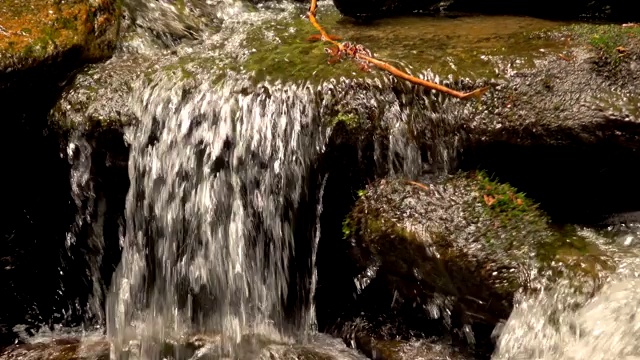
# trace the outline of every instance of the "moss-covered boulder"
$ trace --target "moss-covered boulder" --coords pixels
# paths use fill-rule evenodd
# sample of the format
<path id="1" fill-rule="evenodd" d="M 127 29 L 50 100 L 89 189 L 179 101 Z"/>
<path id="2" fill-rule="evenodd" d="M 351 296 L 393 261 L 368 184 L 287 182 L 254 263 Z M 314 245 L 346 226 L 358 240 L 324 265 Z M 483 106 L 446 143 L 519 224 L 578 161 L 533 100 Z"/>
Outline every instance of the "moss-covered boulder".
<path id="1" fill-rule="evenodd" d="M 62 59 L 70 61 L 101 59 L 111 54 L 114 49 L 118 31 L 119 15 L 117 0 L 78 0 L 64 1 L 36 0 L 27 2 L 15 0 L 3 0 L 0 9 L 1 22 L 0 35 L 0 83 L 6 73 L 21 70 Z"/>
<path id="2" fill-rule="evenodd" d="M 133 84 L 141 75 L 150 62 L 148 57 L 135 57 L 113 58 L 103 63 L 93 64 L 86 67 L 84 71 L 76 76 L 72 85 L 63 91 L 62 95 L 50 113 L 49 120 L 50 128 L 65 131 L 79 130 L 95 131 L 113 128 L 120 130 L 124 127 L 134 123 L 136 118 L 129 103 Z"/>
<path id="3" fill-rule="evenodd" d="M 535 68 L 507 71 L 508 75 L 483 100 L 476 113 L 463 126 L 468 136 L 463 158 L 463 168 L 484 168 L 524 191 L 542 203 L 553 217 L 571 222 L 594 222 L 611 213 L 635 211 L 640 200 L 640 191 L 636 185 L 640 180 L 640 175 L 628 165 L 640 162 L 640 42 L 640 27 L 583 24 L 531 35 L 552 38 L 565 44 L 566 50 L 561 54 L 554 54 L 538 61 Z M 608 192 L 593 192 L 594 188 L 608 188 Z"/>
<path id="4" fill-rule="evenodd" d="M 551 229 L 546 216 L 533 202 L 508 185 L 493 182 L 484 173 L 469 173 L 420 183 L 400 180 L 381 180 L 366 189 L 343 224 L 344 238 L 352 244 L 351 255 L 357 269 L 354 279 L 358 286 L 358 303 L 366 306 L 373 314 L 396 313 L 407 323 L 419 324 L 419 319 L 442 318 L 447 326 L 485 325 L 489 328 L 510 315 L 516 293 L 539 290 L 560 277 L 569 277 L 580 291 L 589 294 L 597 288 L 612 266 L 607 256 L 595 246 L 576 234 L 560 234 Z"/>
<path id="5" fill-rule="evenodd" d="M 622 146 L 632 147 L 640 145 L 637 140 L 640 135 L 640 60 L 640 27 L 625 27 L 618 25 L 598 25 L 582 24 L 537 33 L 530 36 L 552 38 L 565 43 L 565 51 L 539 60 L 536 67 L 513 72 L 506 76 L 503 83 L 483 101 L 484 109 L 466 127 L 478 140 L 485 138 L 525 144 L 562 144 L 574 141 L 587 142 L 592 144 L 606 139 L 608 135 L 602 132 L 606 127 L 621 132 L 614 140 Z"/>
<path id="6" fill-rule="evenodd" d="M 360 98 L 370 89 L 381 88 L 384 92 L 396 86 L 395 92 L 406 97 L 411 93 L 430 94 L 393 78 L 378 69 L 367 72 L 360 71 L 354 62 L 348 60 L 328 65 L 327 44 L 306 39 L 317 32 L 304 16 L 307 5 L 276 5 L 256 11 L 239 8 L 232 21 L 221 16 L 216 17 L 218 6 L 188 5 L 183 9 L 178 2 L 151 6 L 143 2 L 134 1 L 126 6 L 130 19 L 122 34 L 121 49 L 108 63 L 88 66 L 68 86 L 53 112 L 52 123 L 72 128 L 84 121 L 93 124 L 128 124 L 132 118 L 128 103 L 132 86 L 140 79 L 151 85 L 166 80 L 178 85 L 189 83 L 189 87 L 219 84 L 222 80 L 253 85 L 260 83 L 308 84 L 318 88 L 334 83 L 353 90 L 355 81 L 362 83 Z M 331 6 L 324 6 L 318 16 L 323 25 L 346 40 L 360 43 L 373 51 L 375 55 L 428 80 L 447 84 L 459 90 L 471 90 L 487 84 L 458 79 L 481 79 L 496 76 L 496 64 L 504 61 L 517 62 L 517 68 L 535 67 L 535 60 L 546 56 L 540 50 L 557 51 L 558 43 L 547 38 L 531 38 L 525 33 L 555 26 L 552 22 L 512 18 L 468 18 L 471 25 L 486 29 L 478 33 L 466 31 L 453 21 L 427 21 L 414 17 L 369 27 L 342 21 L 339 12 Z M 190 13 L 211 14 L 210 23 L 204 20 L 192 21 Z M 449 29 L 448 37 L 441 36 L 442 25 Z M 402 106 L 410 106 L 414 103 L 407 99 Z M 319 92 L 317 97 L 329 97 Z"/>

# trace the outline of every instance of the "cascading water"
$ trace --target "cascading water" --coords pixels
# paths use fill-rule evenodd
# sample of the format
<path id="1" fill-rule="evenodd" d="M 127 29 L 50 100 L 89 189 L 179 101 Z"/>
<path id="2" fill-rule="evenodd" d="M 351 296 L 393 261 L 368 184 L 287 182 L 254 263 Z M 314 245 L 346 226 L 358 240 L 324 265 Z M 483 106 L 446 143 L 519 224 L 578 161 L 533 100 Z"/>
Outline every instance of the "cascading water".
<path id="1" fill-rule="evenodd" d="M 161 358 L 162 342 L 183 336 L 202 334 L 217 338 L 218 351 L 239 357 L 237 345 L 250 333 L 275 338 L 288 334 L 304 334 L 315 322 L 313 302 L 309 301 L 296 315 L 299 319 L 286 318 L 284 308 L 288 295 L 290 262 L 296 250 L 294 232 L 305 225 L 297 222 L 299 203 L 306 201 L 317 204 L 317 213 L 304 215 L 319 218 L 323 185 L 320 185 L 320 198 L 306 193 L 308 184 L 327 181 L 311 178 L 310 169 L 323 150 L 329 133 L 325 121 L 338 103 L 350 105 L 364 113 L 374 113 L 387 133 L 385 151 L 375 155 L 378 166 L 413 176 L 422 170 L 421 148 L 407 134 L 425 130 L 409 123 L 431 124 L 450 114 L 431 107 L 442 103 L 422 93 L 413 106 L 406 106 L 407 98 L 395 94 L 389 78 L 383 77 L 376 82 L 355 84 L 330 82 L 319 85 L 304 83 L 255 82 L 250 76 L 233 72 L 221 73 L 214 69 L 209 73 L 176 77 L 161 71 L 139 79 L 132 87 L 131 107 L 137 119 L 125 137 L 130 144 L 129 174 L 130 187 L 126 205 L 126 224 L 121 262 L 113 280 L 107 304 L 107 330 L 112 343 L 112 359 L 135 353 L 143 359 Z M 194 40 L 178 46 L 169 52 L 149 46 L 149 37 L 144 37 L 127 51 L 159 53 L 167 64 L 185 58 L 196 65 L 235 57 L 241 60 L 247 51 L 239 46 L 247 35 L 247 26 L 296 13 L 299 9 L 281 3 L 284 8 L 273 10 L 263 9 L 257 14 L 234 6 L 233 20 L 228 16 L 216 33 L 207 33 L 206 41 Z M 181 37 L 199 38 L 194 26 L 184 26 L 172 11 L 162 11 L 163 3 L 149 5 L 130 3 L 139 26 L 156 35 L 158 25 L 179 37 L 159 36 L 165 45 Z M 439 151 L 430 152 L 437 164 L 450 156 L 446 149 L 457 147 L 434 134 Z M 302 240 L 312 242 L 309 267 L 313 269 L 320 225 L 315 219 L 309 222 L 313 239 Z M 214 18 L 226 17 L 214 5 L 194 8 L 196 12 Z M 303 298 L 312 298 L 316 279 L 312 269 L 309 292 Z M 350 86 L 366 88 L 371 92 L 366 94 L 348 90 Z M 293 332 L 283 331 L 291 322 L 300 327 Z M 455 116 L 442 123 L 455 126 Z M 427 131 L 444 131 L 441 124 Z"/>
<path id="2" fill-rule="evenodd" d="M 112 359 L 217 358 L 260 359 L 284 358 L 293 338 L 308 334 L 316 320 L 313 299 L 318 278 L 315 267 L 325 186 L 333 173 L 316 173 L 314 168 L 332 135 L 330 123 L 338 110 L 375 124 L 373 154 L 358 153 L 362 157 L 372 156 L 381 176 L 398 174 L 411 178 L 425 172 L 442 172 L 454 168 L 462 137 L 459 125 L 471 116 L 473 107 L 415 88 L 374 71 L 367 80 L 346 78 L 322 81 L 262 81 L 227 65 L 240 63 L 256 50 L 246 43 L 250 29 L 284 19 L 299 18 L 306 7 L 277 2 L 254 12 L 245 2 L 229 0 L 157 1 L 127 0 L 127 27 L 119 51 L 110 62 L 116 70 L 130 58 L 137 60 L 127 65 L 144 69 L 130 86 L 130 107 L 136 120 L 125 134 L 129 145 L 129 190 L 121 238 L 122 256 L 107 296 L 107 314 L 102 313 L 104 291 L 109 284 L 104 271 L 106 215 L 109 207 L 94 177 L 94 144 L 80 132 L 72 133 L 66 153 L 71 162 L 71 191 L 78 212 L 67 239 L 67 251 L 82 265 L 64 269 L 66 275 L 85 264 L 83 279 L 93 285 L 88 299 L 72 311 L 90 317 L 96 323 L 106 322 L 109 345 L 99 333 L 86 336 L 78 354 L 95 354 L 110 346 Z M 508 321 L 501 325 L 493 359 L 595 360 L 640 358 L 638 315 L 640 264 L 636 238 L 612 245 L 592 233 L 584 233 L 617 257 L 618 271 L 591 300 L 577 294 L 564 282 L 541 294 L 520 300 Z M 294 317 L 287 312 L 292 288 L 292 261 L 302 250 L 299 241 L 309 243 L 308 272 L 296 281 L 308 283 Z M 339 340 L 314 336 L 315 349 L 333 359 L 362 359 L 362 355 L 347 351 Z M 261 37 L 278 42 L 283 35 L 266 26 Z M 265 354 L 257 350 L 267 344 L 277 344 Z M 69 350 L 63 347 L 53 349 L 57 356 Z M 441 82 L 432 72 L 421 76 Z M 39 338 L 60 337 L 60 332 Z M 41 359 L 41 352 L 26 358 Z M 299 232 L 310 236 L 299 240 Z M 38 337 L 27 340 L 36 345 Z"/>
<path id="3" fill-rule="evenodd" d="M 325 185 L 332 174 L 316 174 L 313 170 L 331 135 L 330 121 L 337 109 L 375 125 L 373 153 L 358 156 L 372 156 L 381 176 L 398 174 L 411 178 L 425 172 L 440 172 L 452 169 L 462 142 L 460 123 L 471 115 L 473 108 L 441 95 L 414 88 L 376 71 L 366 80 L 345 78 L 314 82 L 268 80 L 261 82 L 247 72 L 226 69 L 226 65 L 242 61 L 255 50 L 246 44 L 249 30 L 276 20 L 295 18 L 304 13 L 305 7 L 280 2 L 254 12 L 241 1 L 187 1 L 179 12 L 171 1 L 148 2 L 128 0 L 128 28 L 119 51 L 109 63 L 114 68 L 138 55 L 140 67 L 149 67 L 129 85 L 132 94 L 128 104 L 136 120 L 125 134 L 129 146 L 129 187 L 121 245 L 122 256 L 107 297 L 107 314 L 100 314 L 104 281 L 100 276 L 104 242 L 101 232 L 104 202 L 97 196 L 91 179 L 92 147 L 79 133 L 70 138 L 69 156 L 72 160 L 72 192 L 80 213 L 71 231 L 67 247 L 74 248 L 76 234 L 83 225 L 94 227 L 89 246 L 96 249 L 86 258 L 94 287 L 89 309 L 98 321 L 105 317 L 113 359 L 136 358 L 145 359 L 184 358 L 177 346 L 167 356 L 167 343 L 189 343 L 183 338 L 207 339 L 209 356 L 258 359 L 248 342 L 286 342 L 314 327 L 315 317 L 313 300 L 317 278 L 314 267 L 320 232 L 320 216 Z M 308 300 L 292 320 L 285 308 L 290 296 L 292 259 L 299 253 L 297 233 L 304 226 L 310 227 L 304 242 L 310 243 L 308 288 L 302 298 Z M 262 36 L 277 43 L 279 36 L 267 28 Z M 420 76 L 438 82 L 443 82 L 430 72 Z"/>
<path id="4" fill-rule="evenodd" d="M 206 83 L 189 93 L 162 78 L 158 83 L 138 88 L 133 99 L 140 122 L 127 136 L 131 143 L 130 168 L 131 186 L 127 201 L 126 235 L 123 241 L 123 256 L 113 286 L 109 309 L 109 334 L 114 340 L 116 355 L 125 347 L 130 323 L 138 321 L 156 333 L 145 335 L 162 339 L 165 332 L 212 332 L 221 334 L 224 342 L 236 344 L 244 332 L 261 332 L 267 327 L 283 327 L 283 304 L 287 296 L 288 261 L 294 250 L 293 222 L 311 160 L 322 150 L 323 140 L 309 88 L 269 87 L 244 95 L 235 93 L 235 82 L 212 87 Z M 147 353 L 143 346 L 143 358 L 155 358 L 153 354 Z"/>

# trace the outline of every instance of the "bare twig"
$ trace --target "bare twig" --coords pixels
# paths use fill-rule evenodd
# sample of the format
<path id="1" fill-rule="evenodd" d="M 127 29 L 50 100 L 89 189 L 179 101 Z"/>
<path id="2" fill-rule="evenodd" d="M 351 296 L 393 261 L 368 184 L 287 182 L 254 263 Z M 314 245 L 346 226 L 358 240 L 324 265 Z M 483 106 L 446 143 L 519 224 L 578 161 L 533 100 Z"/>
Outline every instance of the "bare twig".
<path id="1" fill-rule="evenodd" d="M 417 182 L 409 180 L 406 180 L 406 183 L 417 187 L 428 192 L 430 191 L 429 187 L 427 185 Z"/>
<path id="2" fill-rule="evenodd" d="M 308 14 L 309 21 L 320 33 L 319 40 L 327 42 L 335 45 L 337 50 L 330 52 L 335 56 L 347 55 L 355 59 L 375 66 L 390 73 L 395 76 L 408 81 L 414 84 L 423 86 L 430 89 L 445 93 L 460 99 L 479 98 L 490 88 L 488 87 L 480 88 L 468 93 L 463 93 L 438 84 L 415 77 L 383 61 L 374 58 L 371 53 L 359 45 L 353 45 L 349 43 L 341 43 L 337 41 L 340 38 L 328 34 L 318 22 L 316 18 L 317 6 L 317 0 L 312 0 Z M 319 37 L 312 37 L 309 39 L 315 39 Z"/>

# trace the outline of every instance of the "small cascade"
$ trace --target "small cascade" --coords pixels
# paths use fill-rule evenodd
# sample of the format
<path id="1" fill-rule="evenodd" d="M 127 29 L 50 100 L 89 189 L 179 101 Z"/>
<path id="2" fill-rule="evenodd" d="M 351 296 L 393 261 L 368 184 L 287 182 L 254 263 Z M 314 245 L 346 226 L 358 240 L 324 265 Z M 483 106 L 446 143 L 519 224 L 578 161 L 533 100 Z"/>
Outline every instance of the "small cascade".
<path id="1" fill-rule="evenodd" d="M 75 220 L 67 234 L 65 247 L 70 255 L 83 247 L 85 259 L 88 268 L 87 270 L 92 286 L 87 305 L 87 318 L 92 318 L 98 323 L 104 323 L 103 305 L 105 289 L 100 270 L 105 247 L 102 232 L 104 224 L 104 199 L 96 199 L 91 171 L 92 171 L 92 146 L 80 132 L 74 132 L 69 137 L 66 155 L 71 166 L 70 175 L 71 196 L 77 209 Z M 77 237 L 86 238 L 87 244 L 77 245 Z"/>
<path id="2" fill-rule="evenodd" d="M 247 94 L 236 94 L 233 81 L 213 88 L 206 82 L 189 94 L 161 77 L 158 82 L 137 89 L 133 100 L 140 123 L 126 135 L 131 144 L 129 167 L 131 185 L 126 206 L 126 234 L 123 240 L 123 256 L 113 284 L 109 308 L 109 334 L 114 339 L 116 354 L 127 346 L 130 323 L 141 323 L 148 339 L 166 337 L 165 333 L 200 332 L 221 334 L 223 340 L 234 346 L 244 335 L 283 327 L 283 304 L 287 296 L 288 261 L 294 252 L 293 224 L 311 161 L 321 151 L 324 142 L 311 89 L 280 86 L 264 87 Z M 154 358 L 154 354 L 145 352 L 143 343 L 143 358 Z"/>
<path id="3" fill-rule="evenodd" d="M 185 80 L 181 82 L 163 73 L 158 73 L 150 79 L 141 79 L 135 84 L 131 104 L 139 121 L 126 135 L 130 148 L 129 171 L 130 187 L 126 205 L 126 221 L 122 259 L 111 286 L 107 309 L 107 329 L 113 344 L 113 358 L 134 350 L 143 358 L 154 359 L 160 357 L 158 346 L 163 339 L 203 333 L 219 336 L 222 353 L 232 353 L 249 333 L 272 337 L 304 335 L 316 323 L 313 301 L 317 279 L 315 265 L 325 184 L 331 172 L 319 179 L 314 167 L 323 153 L 332 129 L 327 120 L 337 106 L 350 106 L 359 118 L 376 125 L 382 136 L 375 140 L 374 153 L 370 155 L 381 171 L 410 177 L 431 169 L 430 165 L 446 166 L 447 149 L 457 145 L 445 139 L 429 142 L 440 130 L 432 127 L 442 114 L 463 116 L 464 112 L 444 101 L 438 105 L 437 98 L 423 92 L 408 104 L 406 99 L 395 95 L 393 79 L 376 82 L 331 81 L 323 84 L 265 82 L 254 84 L 243 75 L 229 73 L 221 82 Z M 298 241 L 302 241 L 308 254 L 309 279 L 297 279 L 310 293 L 302 295 L 304 309 L 297 309 L 294 320 L 285 310 L 291 284 L 290 272 Z M 312 214 L 301 213 L 300 203 L 314 204 Z M 452 116 L 445 125 L 454 127 L 457 116 Z M 295 239 L 297 233 L 313 234 L 309 238 Z M 307 193 L 312 182 L 318 184 L 313 193 Z M 311 231 L 300 231 L 306 225 Z M 349 89 L 362 88 L 361 93 Z"/>
<path id="4" fill-rule="evenodd" d="M 130 1 L 126 2 L 126 29 L 121 48 L 105 69 L 145 66 L 127 86 L 131 90 L 128 106 L 133 119 L 124 136 L 128 146 L 128 192 L 126 200 L 115 198 L 104 181 L 93 182 L 97 172 L 103 180 L 111 165 L 94 150 L 114 140 L 81 132 L 72 132 L 67 150 L 71 166 L 72 196 L 78 211 L 66 241 L 69 252 L 82 252 L 91 289 L 85 310 L 96 324 L 106 323 L 113 359 L 127 358 L 159 359 L 166 355 L 166 343 L 194 336 L 215 339 L 216 353 L 226 356 L 246 354 L 248 343 L 267 338 L 278 342 L 312 338 L 317 325 L 314 300 L 318 279 L 316 264 L 321 231 L 320 216 L 328 183 L 339 181 L 324 156 L 331 139 L 346 135 L 333 133 L 335 128 L 347 129 L 350 145 L 358 150 L 358 161 L 373 165 L 375 175 L 415 177 L 426 172 L 437 173 L 452 169 L 463 138 L 459 125 L 474 109 L 446 96 L 415 88 L 378 71 L 368 79 L 342 78 L 323 81 L 283 81 L 256 77 L 254 73 L 226 65 L 241 61 L 254 50 L 245 46 L 254 24 L 298 17 L 302 8 L 287 2 L 268 4 L 256 12 L 243 3 L 186 1 L 183 9 L 170 2 Z M 418 76 L 440 83 L 452 83 L 427 71 Z M 113 255 L 121 259 L 112 279 L 109 268 Z M 119 233 L 113 230 L 116 219 L 123 219 Z M 276 40 L 279 35 L 266 31 L 262 36 Z M 112 249 L 118 236 L 121 255 Z"/>

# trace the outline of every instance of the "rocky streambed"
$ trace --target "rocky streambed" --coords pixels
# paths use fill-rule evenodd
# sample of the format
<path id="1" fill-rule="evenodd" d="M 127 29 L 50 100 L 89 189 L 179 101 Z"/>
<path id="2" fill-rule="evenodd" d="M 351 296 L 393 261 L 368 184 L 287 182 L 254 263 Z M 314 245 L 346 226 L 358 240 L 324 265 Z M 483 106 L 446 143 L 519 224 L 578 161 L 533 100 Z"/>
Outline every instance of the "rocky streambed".
<path id="1" fill-rule="evenodd" d="M 190 358 L 405 359 L 428 358 L 480 359 L 526 351 L 513 346 L 530 323 L 525 305 L 553 290 L 563 298 L 545 311 L 590 328 L 579 309 L 593 310 L 617 282 L 632 282 L 638 236 L 640 117 L 640 27 L 553 21 L 519 16 L 469 15 L 385 18 L 365 24 L 340 16 L 341 4 L 321 3 L 318 19 L 332 32 L 368 47 L 375 55 L 415 75 L 463 91 L 490 85 L 490 91 L 480 100 L 462 101 L 412 85 L 377 70 L 362 72 L 350 61 L 327 65 L 326 44 L 305 40 L 315 32 L 304 16 L 307 4 L 179 1 L 163 2 L 126 1 L 121 8 L 111 1 L 50 3 L 44 0 L 27 9 L 8 0 L 0 12 L 0 96 L 6 128 L 2 143 L 8 184 L 0 250 L 3 268 L 0 284 L 4 297 L 0 318 L 1 359 L 108 359 L 110 342 L 119 346 L 118 358 Z M 254 319 L 243 337 L 227 341 L 228 329 L 206 319 Z M 252 295 L 237 295 L 227 267 L 242 268 Z M 527 338 L 534 352 L 544 348 L 547 358 L 567 359 L 568 354 L 543 347 L 557 340 L 551 334 L 539 342 Z M 161 263 L 193 265 L 176 276 Z M 272 321 L 265 332 L 254 323 L 264 311 Z M 616 355 L 639 355 L 634 344 L 627 344 Z M 229 241 L 221 260 L 210 250 Z M 311 328 L 334 337 L 304 336 Z M 143 315 L 147 308 L 156 309 L 156 322 Z M 167 317 L 173 310 L 187 314 L 178 321 Z M 265 278 L 246 264 L 264 265 Z M 233 245 L 250 251 L 237 260 Z M 123 279 L 140 291 L 126 293 Z M 250 254 L 262 245 L 275 252 Z M 606 359 L 594 348 L 589 356 Z M 216 230 L 225 235 L 207 240 Z"/>

